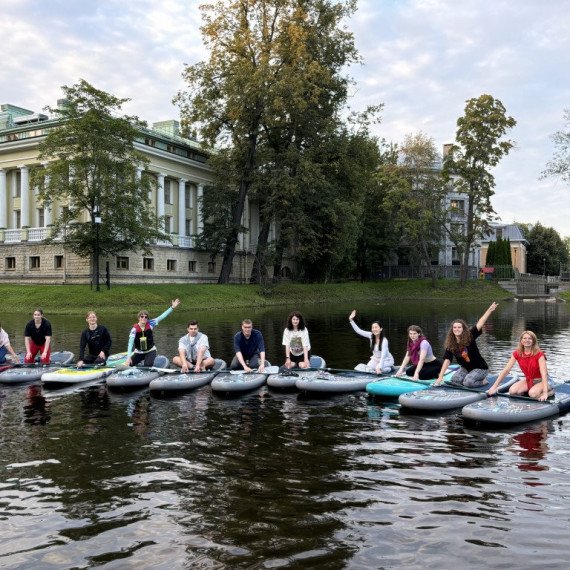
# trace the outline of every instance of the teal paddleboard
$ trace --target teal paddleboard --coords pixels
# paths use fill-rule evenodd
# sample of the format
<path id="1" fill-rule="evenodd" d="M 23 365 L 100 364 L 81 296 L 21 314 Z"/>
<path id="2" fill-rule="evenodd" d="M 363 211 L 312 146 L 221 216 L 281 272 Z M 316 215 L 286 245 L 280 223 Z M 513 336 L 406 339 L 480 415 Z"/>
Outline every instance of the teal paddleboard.
<path id="1" fill-rule="evenodd" d="M 391 376 L 366 384 L 366 392 L 376 397 L 395 398 L 403 394 L 420 390 L 424 390 L 428 388 L 434 383 L 436 379 L 422 380 L 414 381 L 407 377 L 401 377 Z M 458 365 L 451 365 L 444 376 L 446 382 L 458 368 Z"/>

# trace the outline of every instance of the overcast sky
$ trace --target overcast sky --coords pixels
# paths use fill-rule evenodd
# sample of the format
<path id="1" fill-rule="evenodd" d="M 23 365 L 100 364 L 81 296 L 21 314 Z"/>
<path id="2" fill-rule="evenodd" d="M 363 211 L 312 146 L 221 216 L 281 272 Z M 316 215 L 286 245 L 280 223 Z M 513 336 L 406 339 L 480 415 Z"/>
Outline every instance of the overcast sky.
<path id="1" fill-rule="evenodd" d="M 564 127 L 563 111 L 570 108 L 570 2 L 566 0 L 359 0 L 359 10 L 348 23 L 364 63 L 347 71 L 356 81 L 350 100 L 351 109 L 362 110 L 366 105 L 384 103 L 383 120 L 374 133 L 388 141 L 401 142 L 406 134 L 421 131 L 433 138 L 438 147 L 454 140 L 457 118 L 463 114 L 466 100 L 487 93 L 501 100 L 518 124 L 509 134 L 517 145 L 495 170 L 496 192 L 492 204 L 503 222 L 539 222 L 556 229 L 564 236 L 570 236 L 570 186 L 557 179 L 540 180 L 540 174 L 555 151 L 551 135 Z M 61 85 L 74 85 L 80 77 L 111 94 L 132 99 L 124 108 L 125 113 L 135 114 L 150 123 L 178 117 L 178 109 L 171 104 L 172 98 L 184 85 L 180 76 L 185 63 L 195 63 L 207 56 L 201 42 L 199 5 L 207 0 L 1 0 L 0 37 L 2 41 L 2 63 L 0 67 L 0 101 L 38 111 L 61 98 Z"/>

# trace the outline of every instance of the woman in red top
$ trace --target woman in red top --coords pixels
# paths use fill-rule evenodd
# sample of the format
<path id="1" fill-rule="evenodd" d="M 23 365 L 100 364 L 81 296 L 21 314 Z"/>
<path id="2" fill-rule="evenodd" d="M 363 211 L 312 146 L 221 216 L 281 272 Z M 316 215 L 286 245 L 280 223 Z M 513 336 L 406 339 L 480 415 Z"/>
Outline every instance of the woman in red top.
<path id="1" fill-rule="evenodd" d="M 486 392 L 491 396 L 495 394 L 502 380 L 506 377 L 517 362 L 525 378 L 514 383 L 509 389 L 509 395 L 522 395 L 528 392 L 528 396 L 543 401 L 547 399 L 552 393 L 552 387 L 549 382 L 545 355 L 539 348 L 536 335 L 531 331 L 525 331 L 520 335 L 519 344 L 517 350 L 513 351 L 512 355 L 504 369 L 500 373 L 492 387 Z"/>

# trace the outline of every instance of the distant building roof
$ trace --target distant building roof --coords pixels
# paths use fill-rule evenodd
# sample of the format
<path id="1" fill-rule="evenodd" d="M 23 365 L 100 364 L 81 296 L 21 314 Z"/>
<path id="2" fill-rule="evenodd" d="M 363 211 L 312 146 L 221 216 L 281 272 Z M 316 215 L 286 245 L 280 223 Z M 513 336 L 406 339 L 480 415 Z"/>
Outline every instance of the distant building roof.
<path id="1" fill-rule="evenodd" d="M 482 240 L 482 243 L 487 242 L 496 241 L 498 236 L 504 239 L 509 239 L 511 243 L 516 242 L 520 242 L 527 243 L 520 228 L 517 224 L 493 224 L 490 232 L 485 235 Z"/>

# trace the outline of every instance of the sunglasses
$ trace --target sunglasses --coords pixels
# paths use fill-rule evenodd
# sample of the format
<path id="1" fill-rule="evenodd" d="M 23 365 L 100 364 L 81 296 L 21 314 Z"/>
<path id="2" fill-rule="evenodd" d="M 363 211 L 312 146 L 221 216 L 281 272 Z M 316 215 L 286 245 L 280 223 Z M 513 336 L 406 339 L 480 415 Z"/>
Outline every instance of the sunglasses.
<path id="1" fill-rule="evenodd" d="M 139 318 L 143 318 L 148 319 L 149 317 L 149 315 L 147 314 L 143 314 L 139 316 Z"/>

